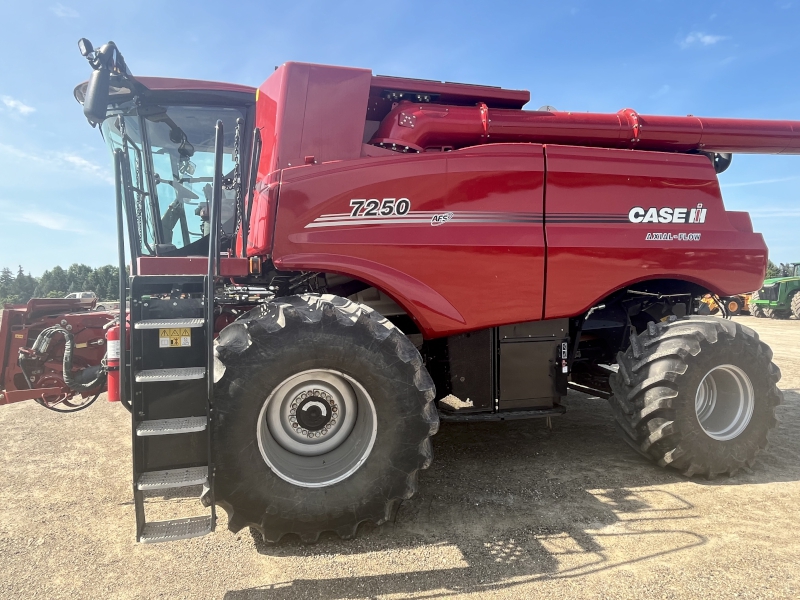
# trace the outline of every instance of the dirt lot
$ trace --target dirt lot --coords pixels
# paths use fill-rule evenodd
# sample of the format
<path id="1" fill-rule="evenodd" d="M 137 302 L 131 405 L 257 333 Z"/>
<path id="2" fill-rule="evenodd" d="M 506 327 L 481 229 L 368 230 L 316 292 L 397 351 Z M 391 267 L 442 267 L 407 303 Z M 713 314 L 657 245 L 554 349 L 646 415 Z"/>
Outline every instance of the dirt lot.
<path id="1" fill-rule="evenodd" d="M 0 598 L 159 598 L 288 599 L 489 597 L 494 598 L 796 598 L 800 596 L 800 432 L 800 321 L 773 321 L 742 317 L 741 321 L 756 328 L 775 351 L 785 398 L 771 445 L 752 470 L 727 481 L 688 480 L 645 462 L 618 440 L 605 402 L 570 393 L 567 414 L 554 421 L 550 431 L 543 421 L 445 426 L 435 438 L 435 464 L 421 476 L 419 495 L 402 506 L 394 524 L 362 528 L 359 540 L 344 542 L 329 534 L 313 547 L 287 540 L 275 547 L 257 547 L 246 530 L 234 536 L 227 529 L 223 512 L 217 533 L 203 538 L 154 546 L 135 545 L 130 483 L 129 422 L 124 408 L 102 401 L 85 412 L 67 416 L 52 414 L 31 403 L 0 408 L 0 555 L 3 559 Z M 170 496 L 167 506 L 187 514 L 200 514 L 195 498 Z"/>

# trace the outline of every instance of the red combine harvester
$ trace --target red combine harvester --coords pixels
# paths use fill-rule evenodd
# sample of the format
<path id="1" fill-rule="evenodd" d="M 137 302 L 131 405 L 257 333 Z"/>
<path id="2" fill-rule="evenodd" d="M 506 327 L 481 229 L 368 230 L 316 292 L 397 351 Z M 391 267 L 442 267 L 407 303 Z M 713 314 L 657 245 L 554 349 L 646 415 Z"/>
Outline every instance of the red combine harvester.
<path id="1" fill-rule="evenodd" d="M 746 213 L 725 210 L 717 177 L 735 152 L 800 153 L 800 123 L 640 115 L 629 108 L 612 115 L 523 110 L 530 93 L 490 87 L 376 76 L 367 70 L 295 63 L 283 64 L 258 89 L 229 84 L 133 76 L 112 42 L 98 49 L 82 39 L 79 46 L 94 68 L 90 81 L 75 88 L 86 118 L 100 129 L 113 155 L 117 183 L 121 316 L 108 330 L 108 393 L 131 410 L 137 541 L 154 542 L 197 536 L 214 530 L 216 505 L 226 509 L 233 532 L 249 525 L 271 542 L 291 533 L 312 542 L 325 530 L 350 538 L 363 520 L 383 524 L 416 489 L 418 472 L 432 463 L 431 438 L 441 422 L 465 423 L 560 416 L 568 386 L 608 399 L 622 438 L 641 455 L 689 476 L 731 474 L 751 464 L 774 426 L 780 373 L 755 332 L 728 319 L 692 316 L 705 293 L 724 296 L 759 288 L 765 275 L 767 248 Z M 199 498 L 210 514 L 148 523 L 143 494 L 188 485 L 204 486 Z M 52 364 L 59 354 L 22 347 L 26 365 Z M 32 388 L 47 397 L 38 379 L 27 386 L 6 367 L 5 388 Z M 66 384 L 101 363 L 68 364 Z M 103 323 L 96 323 L 87 337 L 100 340 Z M 124 276 L 128 247 L 131 277 Z"/>

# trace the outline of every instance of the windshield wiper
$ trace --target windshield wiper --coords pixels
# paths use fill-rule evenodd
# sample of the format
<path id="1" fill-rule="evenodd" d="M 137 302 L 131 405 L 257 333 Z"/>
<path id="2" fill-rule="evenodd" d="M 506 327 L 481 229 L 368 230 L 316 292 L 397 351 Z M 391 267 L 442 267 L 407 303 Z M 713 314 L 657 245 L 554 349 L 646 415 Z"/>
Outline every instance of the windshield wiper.
<path id="1" fill-rule="evenodd" d="M 181 180 L 176 178 L 172 180 L 162 179 L 157 172 L 154 176 L 156 184 L 162 184 L 171 186 L 176 191 L 176 199 L 180 200 L 184 202 L 187 200 L 193 200 L 200 199 L 198 195 L 181 184 Z"/>

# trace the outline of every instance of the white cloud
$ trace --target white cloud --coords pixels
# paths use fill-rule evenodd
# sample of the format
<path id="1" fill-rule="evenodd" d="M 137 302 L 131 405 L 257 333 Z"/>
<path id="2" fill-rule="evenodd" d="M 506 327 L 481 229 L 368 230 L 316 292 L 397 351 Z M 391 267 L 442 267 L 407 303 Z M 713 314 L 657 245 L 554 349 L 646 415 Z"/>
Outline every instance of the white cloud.
<path id="1" fill-rule="evenodd" d="M 701 32 L 692 32 L 684 38 L 679 40 L 679 45 L 683 48 L 687 48 L 696 44 L 704 46 L 710 46 L 729 38 L 726 36 L 712 35 Z"/>
<path id="2" fill-rule="evenodd" d="M 798 176 L 791 176 L 789 177 L 770 179 L 758 180 L 746 182 L 732 183 L 727 183 L 721 184 L 721 187 L 725 188 L 744 187 L 748 186 L 769 184 L 790 181 L 798 179 Z"/>
<path id="3" fill-rule="evenodd" d="M 92 162 L 75 153 L 63 152 L 52 154 L 46 151 L 39 155 L 29 153 L 7 144 L 0 143 L 0 154 L 7 154 L 11 160 L 16 160 L 28 163 L 32 162 L 40 164 L 46 164 L 48 168 L 54 168 L 64 172 L 73 172 L 78 171 L 110 184 L 114 185 L 114 178 L 110 167 L 102 166 Z"/>
<path id="4" fill-rule="evenodd" d="M 26 208 L 20 208 L 23 204 L 18 201 L 0 200 L 0 207 L 6 216 L 7 220 L 19 223 L 31 224 L 46 229 L 54 231 L 67 231 L 80 234 L 85 233 L 89 230 L 86 223 L 74 217 L 53 211 L 49 206 L 27 204 Z"/>
<path id="5" fill-rule="evenodd" d="M 748 211 L 753 217 L 762 218 L 800 218 L 800 208 L 783 208 L 777 207 L 775 208 L 763 208 L 749 209 Z"/>
<path id="6" fill-rule="evenodd" d="M 74 9 L 70 7 L 58 3 L 50 7 L 50 10 L 57 16 L 63 18 L 76 18 L 80 16 L 78 12 Z"/>
<path id="7" fill-rule="evenodd" d="M 9 96 L 2 96 L 0 99 L 7 108 L 23 116 L 26 116 L 36 111 L 34 107 L 24 104 L 24 103 Z"/>
<path id="8" fill-rule="evenodd" d="M 663 96 L 669 93 L 671 89 L 669 85 L 665 84 L 664 83 L 653 95 L 652 93 L 651 98 L 655 99 Z"/>
<path id="9" fill-rule="evenodd" d="M 16 221 L 26 223 L 30 223 L 51 230 L 61 231 L 74 230 L 69 220 L 62 215 L 44 211 L 40 212 L 25 211 L 18 215 L 13 215 L 11 218 Z"/>
<path id="10" fill-rule="evenodd" d="M 59 158 L 69 166 L 73 167 L 88 174 L 98 177 L 109 183 L 113 184 L 115 179 L 111 176 L 107 167 L 103 167 L 85 159 L 79 155 L 68 153 L 62 153 Z"/>

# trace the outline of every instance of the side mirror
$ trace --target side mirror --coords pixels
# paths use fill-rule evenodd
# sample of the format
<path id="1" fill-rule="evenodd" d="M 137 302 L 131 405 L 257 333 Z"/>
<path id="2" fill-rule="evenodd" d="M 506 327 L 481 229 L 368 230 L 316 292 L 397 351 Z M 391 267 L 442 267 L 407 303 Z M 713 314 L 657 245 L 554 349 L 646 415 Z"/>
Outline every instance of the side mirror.
<path id="1" fill-rule="evenodd" d="M 85 38 L 81 38 L 78 42 L 79 49 L 82 56 L 87 57 L 94 52 L 93 46 L 89 40 Z"/>
<path id="2" fill-rule="evenodd" d="M 106 65 L 100 64 L 98 68 L 92 71 L 88 83 L 84 100 L 83 112 L 89 122 L 93 124 L 97 124 L 102 123 L 106 116 L 109 98 L 110 70 Z"/>

